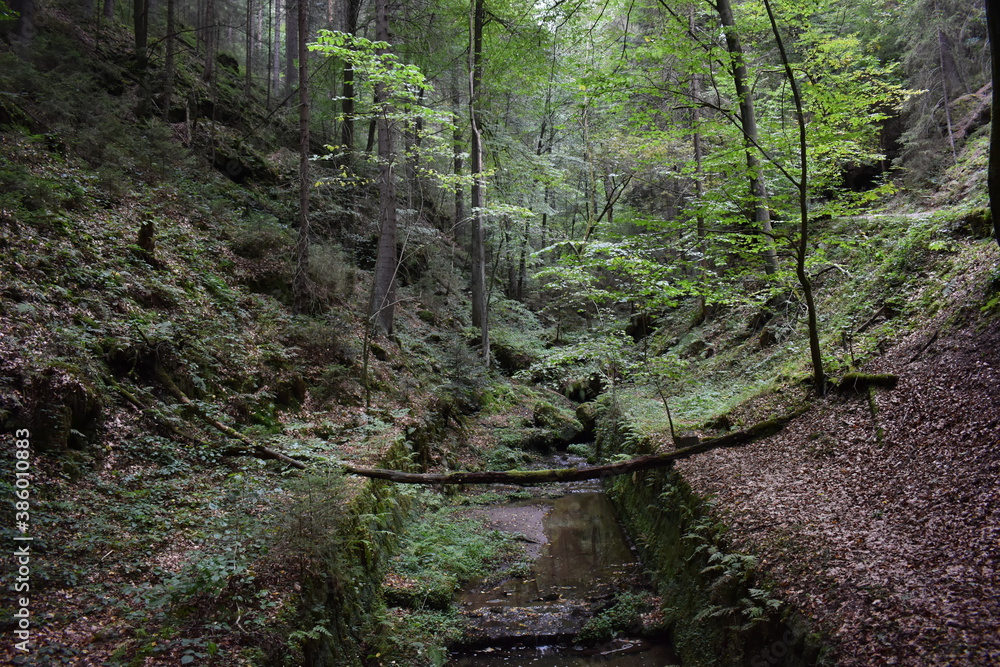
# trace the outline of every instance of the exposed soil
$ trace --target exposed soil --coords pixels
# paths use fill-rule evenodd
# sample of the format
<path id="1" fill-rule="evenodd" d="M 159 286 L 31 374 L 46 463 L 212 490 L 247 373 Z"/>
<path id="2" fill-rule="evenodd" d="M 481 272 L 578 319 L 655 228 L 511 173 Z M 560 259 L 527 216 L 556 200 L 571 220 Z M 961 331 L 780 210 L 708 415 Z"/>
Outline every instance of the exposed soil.
<path id="1" fill-rule="evenodd" d="M 677 464 L 697 492 L 714 495 L 736 547 L 760 555 L 780 594 L 813 619 L 830 635 L 840 665 L 1000 665 L 1000 333 L 998 329 L 977 323 L 978 313 L 944 313 L 903 339 L 863 371 L 899 374 L 898 388 L 857 395 L 830 395 L 776 436 L 741 449 L 717 450 Z M 955 303 L 977 302 L 967 291 L 955 297 Z M 949 328 L 947 317 L 965 319 L 961 327 Z"/>

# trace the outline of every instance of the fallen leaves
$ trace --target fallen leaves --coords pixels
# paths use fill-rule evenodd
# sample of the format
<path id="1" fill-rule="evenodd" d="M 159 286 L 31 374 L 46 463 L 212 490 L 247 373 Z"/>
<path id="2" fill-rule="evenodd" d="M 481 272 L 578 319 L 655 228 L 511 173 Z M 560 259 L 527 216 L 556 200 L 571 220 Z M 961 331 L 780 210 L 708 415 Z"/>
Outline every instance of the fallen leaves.
<path id="1" fill-rule="evenodd" d="M 749 448 L 713 452 L 677 465 L 698 492 L 714 495 L 738 545 L 760 555 L 782 595 L 808 616 L 816 617 L 834 643 L 840 665 L 979 665 L 1000 663 L 1000 465 L 1000 372 L 1000 332 L 988 327 L 946 332 L 912 364 L 909 360 L 926 335 L 915 333 L 866 370 L 900 374 L 899 388 L 875 394 L 876 418 L 864 398 L 828 397 L 781 433 Z"/>

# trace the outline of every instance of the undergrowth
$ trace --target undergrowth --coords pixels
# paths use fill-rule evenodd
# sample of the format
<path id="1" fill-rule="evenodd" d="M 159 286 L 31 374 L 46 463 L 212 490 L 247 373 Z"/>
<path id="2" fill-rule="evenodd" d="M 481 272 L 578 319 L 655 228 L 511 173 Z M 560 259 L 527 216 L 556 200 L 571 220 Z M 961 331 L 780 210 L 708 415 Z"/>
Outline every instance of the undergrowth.
<path id="1" fill-rule="evenodd" d="M 383 624 L 382 664 L 392 664 L 392 660 L 416 667 L 423 665 L 443 665 L 447 654 L 444 647 L 459 638 L 463 625 L 451 600 L 461 586 L 475 579 L 503 579 L 523 570 L 523 548 L 510 534 L 485 528 L 483 522 L 458 505 L 444 502 L 440 495 L 422 491 L 418 496 L 418 519 L 408 525 L 401 541 L 398 553 L 391 561 L 383 594 L 389 606 Z"/>

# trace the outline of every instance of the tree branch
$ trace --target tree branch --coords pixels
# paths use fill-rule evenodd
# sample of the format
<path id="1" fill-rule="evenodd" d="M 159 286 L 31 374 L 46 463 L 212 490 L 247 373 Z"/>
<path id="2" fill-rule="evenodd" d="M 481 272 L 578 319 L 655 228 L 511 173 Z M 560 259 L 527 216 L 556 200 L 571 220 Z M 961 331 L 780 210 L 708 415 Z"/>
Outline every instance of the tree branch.
<path id="1" fill-rule="evenodd" d="M 277 460 L 298 469 L 306 469 L 306 465 L 281 453 L 262 446 L 241 433 L 211 417 L 193 403 L 180 389 L 168 374 L 157 364 L 156 369 L 156 376 L 180 402 L 191 409 L 195 414 L 208 424 L 225 434 L 236 439 L 251 448 L 250 453 L 237 449 L 230 449 L 224 452 L 228 455 L 247 453 L 259 458 Z"/>

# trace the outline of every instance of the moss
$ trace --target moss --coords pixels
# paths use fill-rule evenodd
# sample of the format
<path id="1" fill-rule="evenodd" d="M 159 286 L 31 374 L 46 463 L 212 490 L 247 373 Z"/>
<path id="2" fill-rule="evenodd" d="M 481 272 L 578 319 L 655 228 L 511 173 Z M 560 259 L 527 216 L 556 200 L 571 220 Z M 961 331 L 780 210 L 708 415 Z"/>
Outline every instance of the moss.
<path id="1" fill-rule="evenodd" d="M 300 655 L 301 663 L 322 667 L 361 666 L 366 648 L 361 638 L 368 637 L 373 643 L 378 636 L 379 613 L 384 607 L 381 585 L 388 567 L 388 561 L 396 547 L 399 532 L 409 512 L 409 500 L 396 485 L 369 479 L 345 504 L 335 506 L 337 520 L 330 531 L 314 531 L 315 543 L 311 545 L 314 563 L 302 584 L 294 626 L 300 629 L 298 647 L 288 647 Z M 400 437 L 379 464 L 402 470 L 409 465 L 409 445 Z M 312 632 L 318 626 L 324 631 Z"/>
<path id="2" fill-rule="evenodd" d="M 606 489 L 631 535 L 635 536 L 644 563 L 652 572 L 664 604 L 664 610 L 676 650 L 685 665 L 740 666 L 748 664 L 790 632 L 790 626 L 778 617 L 779 602 L 766 597 L 753 556 L 732 551 L 725 540 L 725 526 L 712 517 L 709 505 L 690 488 L 681 474 L 671 469 L 657 469 L 614 478 L 606 482 Z M 627 420 L 610 411 L 599 421 L 598 430 L 607 455 L 650 449 L 651 445 Z M 787 665 L 815 664 L 818 649 L 807 646 L 803 632 L 797 632 L 783 663 Z M 779 427 L 778 419 L 758 425 L 761 430 Z"/>

